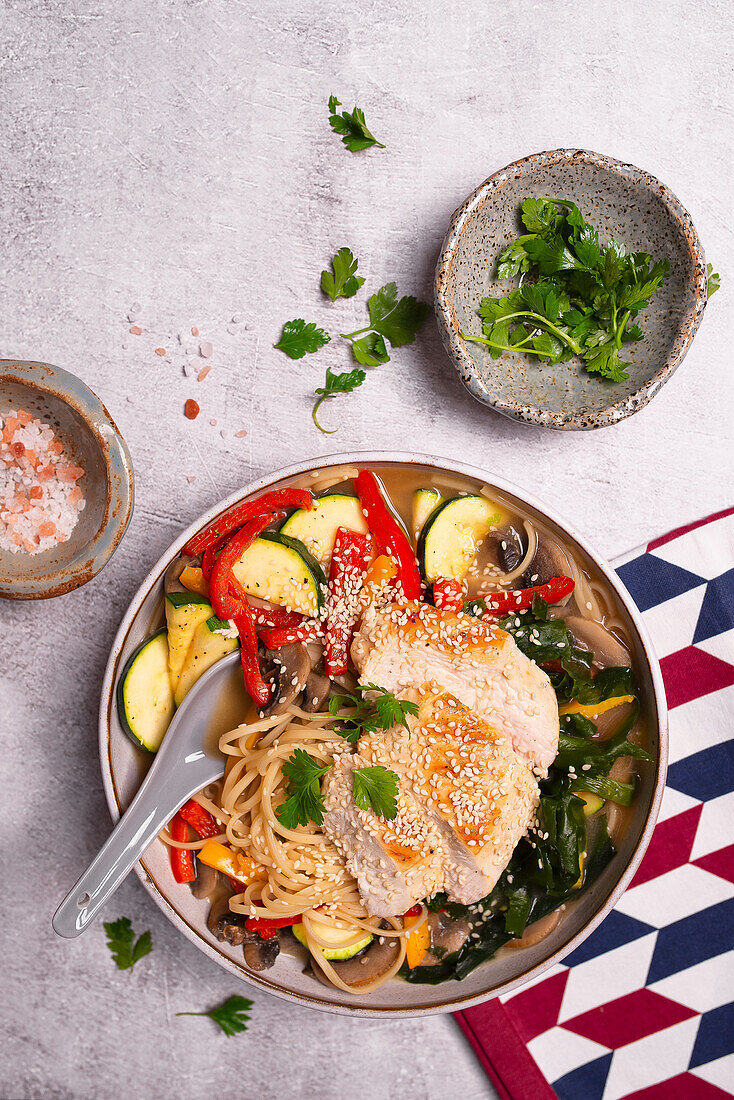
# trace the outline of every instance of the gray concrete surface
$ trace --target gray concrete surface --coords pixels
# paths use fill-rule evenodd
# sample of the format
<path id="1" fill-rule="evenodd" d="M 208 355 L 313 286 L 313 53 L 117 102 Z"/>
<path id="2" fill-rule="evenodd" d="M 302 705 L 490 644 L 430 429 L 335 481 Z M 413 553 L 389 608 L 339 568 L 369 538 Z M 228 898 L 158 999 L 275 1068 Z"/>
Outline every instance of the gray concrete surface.
<path id="1" fill-rule="evenodd" d="M 0 356 L 47 360 L 76 372 L 102 396 L 130 444 L 136 469 L 137 507 L 128 535 L 107 571 L 84 589 L 54 602 L 0 607 L 2 958 L 1 1098 L 159 1098 L 260 1097 L 479 1098 L 493 1093 L 450 1017 L 410 1023 L 358 1022 L 317 1014 L 257 994 L 249 1033 L 228 1041 L 205 1020 L 174 1017 L 176 1011 L 209 1007 L 236 990 L 233 981 L 174 931 L 132 878 L 109 907 L 152 932 L 155 949 L 133 974 L 115 971 L 99 926 L 71 945 L 55 940 L 49 924 L 54 905 L 105 835 L 109 824 L 96 755 L 96 712 L 103 667 L 117 624 L 140 579 L 184 524 L 253 475 L 297 459 L 355 447 L 401 446 L 472 459 L 534 491 L 567 516 L 609 556 L 730 502 L 733 404 L 731 383 L 732 239 L 732 7 L 724 1 L 544 2 L 314 0 L 303 2 L 4 0 L 0 13 Z M 285 319 L 301 315 L 340 331 L 355 329 L 365 313 L 363 297 L 331 307 L 318 293 L 318 274 L 335 247 L 351 245 L 372 288 L 393 277 L 402 292 L 428 296 L 437 251 L 452 209 L 490 172 L 531 150 L 583 145 L 635 163 L 661 177 L 687 205 L 724 283 L 680 372 L 645 412 L 598 434 L 557 434 L 518 426 L 483 409 L 461 389 L 432 323 L 356 394 L 324 410 L 339 434 L 322 437 L 310 424 L 310 395 L 325 369 L 349 362 L 338 341 L 319 355 L 293 363 L 271 348 Z M 352 157 L 327 127 L 329 93 L 360 104 L 387 150 Z M 182 371 L 191 326 L 213 344 L 210 376 L 199 384 Z M 203 413 L 193 425 L 181 413 L 188 396 L 199 399 Z M 133 305 L 142 335 L 129 334 Z"/>

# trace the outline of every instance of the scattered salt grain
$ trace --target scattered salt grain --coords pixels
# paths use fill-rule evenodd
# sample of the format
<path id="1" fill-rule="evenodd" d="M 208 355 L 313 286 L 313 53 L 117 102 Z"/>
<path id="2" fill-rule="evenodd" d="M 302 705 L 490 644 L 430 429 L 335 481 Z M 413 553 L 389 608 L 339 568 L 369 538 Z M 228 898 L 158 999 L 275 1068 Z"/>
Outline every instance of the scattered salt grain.
<path id="1" fill-rule="evenodd" d="M 204 358 L 210 358 L 213 353 L 213 346 L 211 342 L 207 341 L 202 341 L 199 346 L 200 356 Z"/>
<path id="2" fill-rule="evenodd" d="M 83 467 L 74 465 L 65 454 L 63 444 L 56 436 L 51 426 L 23 410 L 10 409 L 0 413 L 0 549 L 15 552 L 40 553 L 68 540 L 86 503 L 81 487 L 76 482 L 86 473 Z"/>
<path id="3" fill-rule="evenodd" d="M 220 434 L 221 438 L 225 439 L 227 436 L 227 430 L 224 428 L 220 430 Z"/>
<path id="4" fill-rule="evenodd" d="M 134 335 L 140 335 L 142 332 L 142 328 L 138 325 L 132 325 L 129 330 L 130 333 Z"/>
<path id="5" fill-rule="evenodd" d="M 199 335 L 199 332 L 198 327 L 192 327 L 191 330 L 191 334 L 195 337 Z"/>
<path id="6" fill-rule="evenodd" d="M 186 361 L 183 367 L 183 372 L 186 377 L 193 377 L 197 372 L 195 365 L 191 361 Z"/>
<path id="7" fill-rule="evenodd" d="M 187 482 L 189 483 L 193 483 L 197 480 L 197 476 L 195 475 L 187 475 Z"/>
<path id="8" fill-rule="evenodd" d="M 131 321 L 135 321 L 139 315 L 141 308 L 140 302 L 134 302 L 130 308 L 128 315 L 128 319 Z"/>
<path id="9" fill-rule="evenodd" d="M 216 426 L 218 422 L 216 418 L 212 418 L 211 420 L 210 418 L 210 425 L 212 426 Z"/>
<path id="10" fill-rule="evenodd" d="M 155 354 L 161 357 L 165 356 L 166 354 L 166 349 L 162 347 L 160 347 L 155 349 Z"/>
<path id="11" fill-rule="evenodd" d="M 200 370 L 197 376 L 197 381 L 201 382 L 205 379 L 210 372 L 211 368 L 208 364 Z"/>
<path id="12" fill-rule="evenodd" d="M 236 324 L 232 323 L 231 323 L 227 325 L 227 331 L 228 333 L 233 335 L 237 332 L 237 328 Z"/>

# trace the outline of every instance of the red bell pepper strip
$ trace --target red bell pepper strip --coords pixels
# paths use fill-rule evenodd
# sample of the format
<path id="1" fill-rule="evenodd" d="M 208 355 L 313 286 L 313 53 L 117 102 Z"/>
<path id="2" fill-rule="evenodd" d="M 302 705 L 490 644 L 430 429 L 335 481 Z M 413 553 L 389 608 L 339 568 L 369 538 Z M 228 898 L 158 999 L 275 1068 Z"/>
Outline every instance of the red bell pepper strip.
<path id="1" fill-rule="evenodd" d="M 250 931 L 256 932 L 262 939 L 271 939 L 276 935 L 278 930 L 285 927 L 289 927 L 300 922 L 300 916 L 293 916 L 289 917 L 268 919 L 270 918 L 247 918 L 245 921 L 245 927 Z"/>
<path id="2" fill-rule="evenodd" d="M 254 500 L 241 503 L 215 519 L 204 531 L 194 535 L 184 547 L 182 553 L 192 556 L 200 554 L 219 539 L 247 522 L 264 514 L 282 509 L 299 508 L 310 510 L 313 506 L 313 497 L 308 491 L 291 488 L 285 488 L 266 493 Z"/>
<path id="3" fill-rule="evenodd" d="M 170 847 L 170 857 L 171 869 L 176 883 L 186 883 L 194 881 L 196 877 L 194 866 L 194 856 L 192 850 Z M 189 842 L 188 824 L 178 812 L 169 823 L 169 831 L 173 840 L 180 842 Z"/>
<path id="4" fill-rule="evenodd" d="M 244 525 L 231 537 L 222 550 L 214 565 L 209 582 L 211 604 L 218 617 L 223 620 L 233 617 L 243 605 L 239 599 L 231 594 L 230 589 L 231 572 L 233 567 L 247 548 L 252 544 L 260 533 L 276 519 L 282 516 L 284 512 L 269 512 L 252 519 Z"/>
<path id="5" fill-rule="evenodd" d="M 258 646 L 256 631 L 249 604 L 245 603 L 239 605 L 239 610 L 232 616 L 240 638 L 240 651 L 245 687 L 258 709 L 264 708 L 271 699 L 272 687 L 263 680 L 259 663 Z"/>
<path id="6" fill-rule="evenodd" d="M 321 623 L 315 620 L 304 619 L 300 625 L 293 627 L 277 627 L 273 629 L 267 629 L 260 631 L 259 638 L 266 647 L 271 650 L 280 648 L 297 642 L 313 640 L 322 636 L 323 632 L 323 627 Z"/>
<path id="7" fill-rule="evenodd" d="M 270 629 L 284 627 L 298 627 L 306 618 L 298 612 L 291 612 L 281 607 L 266 608 L 250 605 L 253 618 L 256 626 Z"/>
<path id="8" fill-rule="evenodd" d="M 422 911 L 422 907 L 420 903 L 416 903 L 411 907 L 404 913 L 402 915 L 404 919 L 410 917 L 419 916 Z"/>
<path id="9" fill-rule="evenodd" d="M 531 607 L 534 597 L 538 596 L 550 603 L 556 603 L 568 596 L 574 589 L 575 583 L 571 578 L 564 576 L 557 576 L 545 584 L 531 587 L 526 589 L 494 593 L 482 598 L 487 610 L 482 617 L 495 617 L 514 612 L 525 610 Z"/>
<path id="10" fill-rule="evenodd" d="M 325 671 L 328 678 L 342 675 L 347 671 L 349 650 L 356 626 L 359 610 L 356 604 L 356 599 L 372 555 L 372 541 L 368 535 L 340 527 L 337 532 L 331 559 L 329 579 L 329 598 L 327 606 L 325 655 Z"/>
<path id="11" fill-rule="evenodd" d="M 387 554 L 396 562 L 400 582 L 406 599 L 417 600 L 421 597 L 422 583 L 415 555 L 406 535 L 398 522 L 388 509 L 374 473 L 366 469 L 360 471 L 354 481 L 355 488 L 360 499 L 370 530 L 374 537 L 379 551 Z"/>
<path id="12" fill-rule="evenodd" d="M 458 611 L 462 609 L 464 601 L 464 593 L 462 584 L 456 579 L 440 577 L 433 583 L 433 596 L 434 604 L 437 609 L 444 609 Z"/>
<path id="13" fill-rule="evenodd" d="M 224 535 L 208 546 L 203 552 L 201 565 L 204 578 L 209 582 L 216 559 L 216 554 L 226 542 L 229 536 Z"/>
<path id="14" fill-rule="evenodd" d="M 195 801 L 191 799 L 181 807 L 179 813 L 186 823 L 192 827 L 202 839 L 206 839 L 221 835 L 224 831 L 224 827 L 218 822 L 211 813 Z"/>

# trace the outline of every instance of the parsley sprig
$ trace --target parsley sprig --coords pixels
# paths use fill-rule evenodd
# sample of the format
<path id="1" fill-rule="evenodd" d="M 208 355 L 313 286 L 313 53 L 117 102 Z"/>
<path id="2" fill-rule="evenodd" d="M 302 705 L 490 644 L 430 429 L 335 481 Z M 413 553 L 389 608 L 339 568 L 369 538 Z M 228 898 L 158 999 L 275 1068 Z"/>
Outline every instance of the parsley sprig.
<path id="1" fill-rule="evenodd" d="M 121 970 L 132 969 L 139 960 L 152 951 L 152 941 L 150 931 L 146 931 L 136 938 L 129 918 L 122 917 L 113 922 L 104 922 L 104 928 L 108 945 L 116 965 Z"/>
<path id="2" fill-rule="evenodd" d="M 280 339 L 274 346 L 284 352 L 292 359 L 302 359 L 306 353 L 314 353 L 330 342 L 330 336 L 314 322 L 306 323 L 301 317 L 285 322 Z"/>
<path id="3" fill-rule="evenodd" d="M 350 743 L 356 743 L 362 734 L 391 728 L 396 725 L 402 725 L 409 731 L 407 715 L 418 716 L 418 706 L 414 702 L 399 699 L 385 688 L 370 683 L 356 688 L 356 694 L 333 695 L 329 701 L 329 712 L 336 716 L 343 707 L 354 708 L 354 713 L 343 719 L 337 728 L 337 732 Z M 367 699 L 362 696 L 364 692 L 372 693 L 371 698 Z"/>
<path id="4" fill-rule="evenodd" d="M 329 116 L 329 122 L 335 133 L 339 134 L 344 145 L 353 153 L 375 146 L 385 149 L 385 145 L 378 141 L 367 127 L 363 110 L 356 105 L 351 113 L 346 111 L 339 112 L 338 109 L 342 104 L 335 95 L 331 95 L 328 102 Z"/>
<path id="5" fill-rule="evenodd" d="M 321 288 L 335 302 L 339 297 L 349 298 L 354 296 L 366 280 L 362 277 L 356 275 L 358 261 L 348 247 L 342 247 L 336 253 L 331 261 L 332 273 L 325 269 L 321 274 Z"/>
<path id="6" fill-rule="evenodd" d="M 429 307 L 412 296 L 402 296 L 399 300 L 395 281 L 386 284 L 368 299 L 370 325 L 350 333 L 342 333 L 341 337 L 351 342 L 353 357 L 362 365 L 375 366 L 389 361 L 390 357 L 386 350 L 385 339 L 395 348 L 414 342 L 418 330 L 430 313 Z"/>
<path id="7" fill-rule="evenodd" d="M 707 300 L 720 289 L 721 281 L 719 273 L 714 271 L 712 263 L 707 263 L 706 267 L 707 277 L 707 283 L 706 294 Z"/>
<path id="8" fill-rule="evenodd" d="M 312 411 L 312 417 L 317 428 L 325 434 L 333 434 L 339 429 L 330 429 L 324 428 L 317 418 L 318 410 L 323 402 L 340 394 L 352 392 L 357 388 L 362 385 L 366 378 L 366 374 L 363 370 L 356 368 L 348 372 L 336 373 L 327 368 L 324 387 L 318 387 L 315 391 L 317 398 Z"/>
<path id="9" fill-rule="evenodd" d="M 296 829 L 299 825 L 306 826 L 311 820 L 318 825 L 322 824 L 325 810 L 324 801 L 320 788 L 321 777 L 328 772 L 332 765 L 320 766 L 304 749 L 296 748 L 289 760 L 282 765 L 282 774 L 287 779 L 285 791 L 286 800 L 276 808 L 276 815 L 286 829 Z"/>
<path id="10" fill-rule="evenodd" d="M 628 363 L 621 356 L 624 345 L 645 338 L 635 319 L 670 273 L 668 259 L 656 262 L 645 252 L 628 253 L 622 243 L 612 240 L 602 248 L 597 231 L 586 221 L 577 206 L 570 201 L 550 198 L 527 198 L 521 206 L 521 218 L 526 231 L 501 253 L 497 266 L 498 279 L 521 278 L 520 286 L 503 296 L 482 299 L 479 310 L 484 336 L 461 333 L 462 338 L 488 346 L 493 359 L 508 351 L 521 351 L 555 365 L 579 354 L 587 371 L 616 383 L 626 380 Z"/>
<path id="11" fill-rule="evenodd" d="M 253 1005 L 253 1001 L 238 995 L 233 995 L 219 1006 L 206 1012 L 180 1012 L 175 1014 L 179 1016 L 201 1016 L 210 1018 L 219 1026 L 226 1036 L 230 1037 L 247 1030 L 247 1022 L 250 1018 L 249 1013 Z"/>
<path id="12" fill-rule="evenodd" d="M 364 810 L 371 809 L 386 820 L 394 820 L 397 815 L 397 793 L 398 775 L 382 765 L 353 769 L 353 800 L 358 807 Z"/>

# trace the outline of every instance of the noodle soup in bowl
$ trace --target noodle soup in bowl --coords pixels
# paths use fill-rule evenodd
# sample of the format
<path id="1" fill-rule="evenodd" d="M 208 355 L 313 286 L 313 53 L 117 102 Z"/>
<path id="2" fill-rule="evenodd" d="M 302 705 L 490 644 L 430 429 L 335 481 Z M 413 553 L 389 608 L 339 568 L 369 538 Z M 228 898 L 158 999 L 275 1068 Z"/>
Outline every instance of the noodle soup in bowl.
<path id="1" fill-rule="evenodd" d="M 164 583 L 181 572 L 181 551 L 196 549 L 195 536 L 239 503 L 285 487 L 305 488 L 346 519 L 369 544 L 370 570 L 381 557 L 401 561 L 390 538 L 410 540 L 424 578 L 420 604 L 408 604 L 410 563 L 371 598 L 364 583 L 353 656 L 346 674 L 323 677 L 320 636 L 290 644 L 310 650 L 308 692 L 283 699 L 284 713 L 259 717 L 245 689 L 241 669 L 231 667 L 205 737 L 218 740 L 227 758 L 226 779 L 203 792 L 199 802 L 228 828 L 221 841 L 235 853 L 237 882 L 197 861 L 201 873 L 191 885 L 175 881 L 166 842 L 153 843 L 135 870 L 158 906 L 197 947 L 239 978 L 300 1004 L 346 1014 L 407 1016 L 465 1008 L 537 977 L 576 947 L 607 915 L 635 873 L 651 835 L 665 782 L 667 718 L 659 667 L 636 608 L 615 574 L 572 529 L 523 491 L 473 466 L 414 454 L 356 453 L 295 466 L 259 480 L 211 510 L 171 547 L 145 579 L 120 626 L 105 673 L 100 715 L 100 747 L 106 795 L 114 819 L 128 806 L 152 758 L 125 735 L 115 695 L 133 653 L 165 625 Z M 322 812 L 301 822 L 282 807 L 298 788 L 282 770 L 299 749 L 315 767 Z M 360 715 L 356 675 L 413 706 L 349 735 L 349 722 Z M 302 536 L 328 573 L 328 547 L 292 513 L 282 524 L 281 544 Z M 294 927 L 262 938 L 248 919 L 292 918 L 294 908 L 304 914 Z M 397 787 L 355 796 L 357 772 L 370 770 L 381 782 L 390 771 Z M 392 523 L 363 494 L 359 474 L 371 470 Z M 577 846 L 578 878 L 553 845 L 556 831 Z M 262 670 L 268 679 L 268 649 L 277 634 L 260 632 Z M 476 688 L 486 682 L 490 694 L 505 681 L 512 690 L 491 698 Z M 492 831 L 493 820 L 513 839 L 503 847 Z M 280 683 L 295 682 L 305 670 L 288 667 Z M 429 774 L 416 775 L 411 761 L 430 761 Z M 393 629 L 399 633 L 403 665 L 395 661 Z M 200 851 L 204 843 L 192 830 L 190 843 Z M 423 648 L 439 662 L 426 667 Z M 355 510 L 355 481 L 363 507 Z M 254 596 L 255 608 L 273 606 Z"/>

